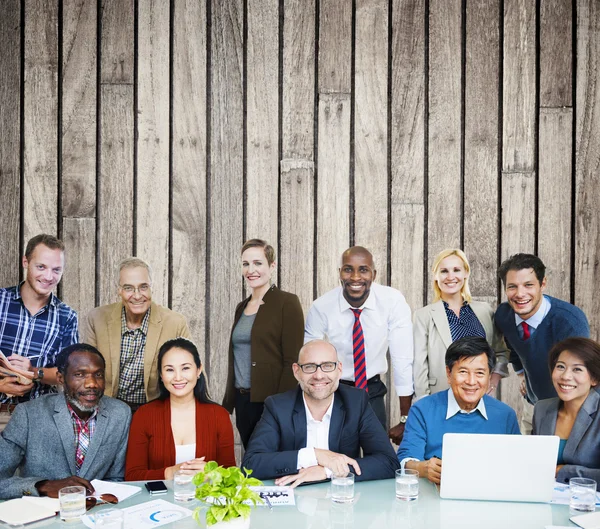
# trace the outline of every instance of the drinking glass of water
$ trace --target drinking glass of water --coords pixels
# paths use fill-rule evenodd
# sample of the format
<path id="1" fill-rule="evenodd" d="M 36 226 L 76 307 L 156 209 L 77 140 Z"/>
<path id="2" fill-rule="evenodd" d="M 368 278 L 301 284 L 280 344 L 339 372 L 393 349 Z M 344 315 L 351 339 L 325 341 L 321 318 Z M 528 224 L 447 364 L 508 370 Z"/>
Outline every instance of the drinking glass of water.
<path id="1" fill-rule="evenodd" d="M 81 517 L 86 511 L 85 501 L 86 497 L 86 489 L 82 486 L 70 486 L 59 489 L 60 519 L 66 522 L 74 522 L 79 521 Z"/>
<path id="2" fill-rule="evenodd" d="M 124 516 L 123 511 L 115 508 L 109 508 L 102 510 L 98 511 L 94 516 L 94 528 L 113 529 L 123 529 L 124 525 Z"/>
<path id="3" fill-rule="evenodd" d="M 403 501 L 413 501 L 418 499 L 419 491 L 419 475 L 418 471 L 409 469 L 398 469 L 395 473 L 395 486 L 396 498 L 397 498 Z"/>
<path id="4" fill-rule="evenodd" d="M 174 499 L 178 502 L 188 502 L 195 499 L 195 486 L 192 481 L 195 474 L 195 471 L 184 471 L 178 470 L 174 476 Z"/>
<path id="5" fill-rule="evenodd" d="M 596 481 L 592 479 L 577 477 L 569 479 L 570 495 L 570 513 L 573 514 L 591 512 L 595 510 L 596 500 Z"/>
<path id="6" fill-rule="evenodd" d="M 331 498 L 333 502 L 340 503 L 349 503 L 353 501 L 354 497 L 354 474 L 350 472 L 342 474 L 333 474 L 331 478 Z"/>

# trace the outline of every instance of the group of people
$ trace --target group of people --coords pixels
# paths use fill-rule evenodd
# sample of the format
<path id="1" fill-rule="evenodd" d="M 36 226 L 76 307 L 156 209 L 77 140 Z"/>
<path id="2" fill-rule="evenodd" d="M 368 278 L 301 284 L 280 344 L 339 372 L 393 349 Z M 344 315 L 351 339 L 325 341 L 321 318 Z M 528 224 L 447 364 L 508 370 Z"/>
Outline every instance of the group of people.
<path id="1" fill-rule="evenodd" d="M 444 250 L 433 261 L 434 302 L 412 313 L 400 291 L 374 282 L 377 274 L 371 253 L 361 246 L 351 247 L 342 254 L 339 272 L 340 285 L 314 301 L 305 320 L 298 296 L 278 289 L 271 281 L 276 266 L 274 249 L 262 239 L 249 239 L 241 249 L 241 269 L 249 294 L 235 309 L 228 353 L 228 375 L 222 407 L 210 398 L 200 356 L 183 316 L 152 301 L 151 267 L 135 256 L 121 261 L 118 273 L 118 302 L 91 310 L 81 322 L 80 339 L 77 314 L 53 294 L 64 270 L 64 244 L 53 236 L 39 234 L 28 242 L 22 263 L 27 275 L 20 285 L 0 290 L 0 349 L 7 357 L 0 369 L 0 499 L 26 495 L 57 495 L 59 488 L 78 483 L 93 491 L 91 479 L 171 479 L 177 470 L 201 471 L 209 460 L 227 466 L 235 465 L 233 429 L 229 414 L 233 413 L 245 452 L 242 464 L 257 477 L 291 485 L 328 479 L 332 473 L 354 471 L 357 480 L 390 478 L 401 465 L 419 470 L 420 475 L 438 484 L 442 470 L 441 451 L 444 432 L 557 434 L 561 439 L 556 478 L 563 481 L 574 475 L 600 476 L 600 453 L 597 385 L 600 378 L 600 345 L 591 340 L 587 318 L 578 307 L 545 294 L 545 266 L 535 255 L 518 254 L 503 262 L 498 271 L 508 300 L 495 311 L 489 305 L 472 300 L 469 289 L 470 263 L 459 249 Z M 513 409 L 494 398 L 501 379 L 507 376 L 510 362 L 521 379 L 525 407 L 520 429 Z M 401 413 L 399 423 L 387 428 L 385 401 L 388 350 Z M 400 445 L 395 453 L 390 440 Z"/>

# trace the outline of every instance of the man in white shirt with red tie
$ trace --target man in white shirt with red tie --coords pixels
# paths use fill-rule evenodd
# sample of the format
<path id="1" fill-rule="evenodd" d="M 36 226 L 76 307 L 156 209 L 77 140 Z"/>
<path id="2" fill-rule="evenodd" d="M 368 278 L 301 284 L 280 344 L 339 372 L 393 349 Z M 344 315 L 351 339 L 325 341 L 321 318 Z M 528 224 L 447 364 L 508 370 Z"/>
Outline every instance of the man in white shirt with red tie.
<path id="1" fill-rule="evenodd" d="M 339 271 L 341 285 L 315 300 L 307 316 L 304 342 L 326 338 L 336 347 L 343 366 L 342 383 L 368 390 L 370 404 L 382 425 L 386 429 L 386 414 L 384 400 L 387 389 L 380 377 L 388 370 L 386 355 L 389 347 L 395 390 L 399 397 L 401 416 L 400 423 L 389 430 L 388 435 L 397 445 L 401 441 L 413 394 L 413 335 L 410 309 L 404 297 L 398 290 L 375 283 L 376 271 L 371 253 L 365 247 L 353 246 L 343 253 Z"/>

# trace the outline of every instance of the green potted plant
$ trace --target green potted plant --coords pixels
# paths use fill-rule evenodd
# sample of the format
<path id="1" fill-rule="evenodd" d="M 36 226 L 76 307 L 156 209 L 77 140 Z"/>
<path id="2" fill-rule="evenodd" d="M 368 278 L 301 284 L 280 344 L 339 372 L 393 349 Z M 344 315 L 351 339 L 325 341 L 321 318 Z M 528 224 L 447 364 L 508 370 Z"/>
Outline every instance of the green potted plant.
<path id="1" fill-rule="evenodd" d="M 257 492 L 253 491 L 250 487 L 263 485 L 259 479 L 249 477 L 252 471 L 245 469 L 243 473 L 238 467 L 225 468 L 218 465 L 215 461 L 211 461 L 206 464 L 204 471 L 195 475 L 193 482 L 196 487 L 196 498 L 211 505 L 206 511 L 206 524 L 214 529 L 249 528 L 251 508 L 250 503 L 254 505 L 264 502 Z M 199 507 L 194 512 L 194 519 L 200 524 L 201 513 L 206 507 Z"/>

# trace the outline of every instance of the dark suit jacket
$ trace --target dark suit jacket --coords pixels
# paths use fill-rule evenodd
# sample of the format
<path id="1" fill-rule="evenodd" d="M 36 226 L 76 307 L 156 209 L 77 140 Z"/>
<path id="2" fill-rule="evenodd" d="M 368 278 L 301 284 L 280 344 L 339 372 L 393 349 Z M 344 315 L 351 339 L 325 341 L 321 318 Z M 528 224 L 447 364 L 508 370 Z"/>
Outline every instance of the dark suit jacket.
<path id="1" fill-rule="evenodd" d="M 571 477 L 585 477 L 600 481 L 600 416 L 599 412 L 600 404 L 600 396 L 597 391 L 591 390 L 579 411 L 563 452 L 563 457 L 565 464 L 557 474 L 557 481 L 567 483 Z M 558 412 L 561 402 L 559 398 L 540 400 L 535 404 L 533 420 L 533 434 L 544 435 L 555 435 Z"/>
<path id="2" fill-rule="evenodd" d="M 75 440 L 71 417 L 63 394 L 52 394 L 18 405 L 0 438 L 0 499 L 20 497 L 24 495 L 39 496 L 34 484 L 44 479 L 55 480 L 76 475 Z M 123 402 L 104 396 L 100 401 L 95 431 L 79 474 L 83 479 L 123 480 L 125 467 L 125 458 L 131 413 L 130 408 Z M 18 476 L 14 475 L 17 468 L 20 472 Z"/>
<path id="3" fill-rule="evenodd" d="M 274 284 L 266 293 L 256 315 L 251 333 L 251 402 L 263 402 L 267 397 L 296 387 L 297 383 L 293 375 L 292 365 L 297 359 L 299 351 L 303 344 L 304 334 L 304 317 L 298 296 L 279 290 Z M 223 401 L 223 406 L 232 414 L 235 398 L 233 345 L 230 336 L 228 375 L 225 395 Z M 231 333 L 232 334 L 250 298 L 250 296 L 237 306 Z"/>
<path id="4" fill-rule="evenodd" d="M 385 431 L 376 417 L 368 401 L 367 392 L 341 384 L 335 394 L 329 432 L 329 450 L 346 455 L 358 461 L 362 474 L 354 477 L 358 481 L 393 478 L 395 470 L 399 468 L 398 460 Z M 263 480 L 294 474 L 298 471 L 297 464 L 298 451 L 306 446 L 307 434 L 306 413 L 301 388 L 293 390 L 266 399 L 263 414 L 249 442 L 242 466 L 253 470 L 253 476 Z M 360 457 L 361 448 L 364 456 Z"/>

